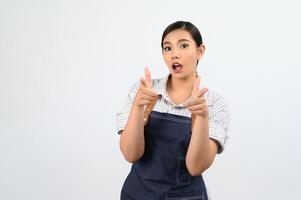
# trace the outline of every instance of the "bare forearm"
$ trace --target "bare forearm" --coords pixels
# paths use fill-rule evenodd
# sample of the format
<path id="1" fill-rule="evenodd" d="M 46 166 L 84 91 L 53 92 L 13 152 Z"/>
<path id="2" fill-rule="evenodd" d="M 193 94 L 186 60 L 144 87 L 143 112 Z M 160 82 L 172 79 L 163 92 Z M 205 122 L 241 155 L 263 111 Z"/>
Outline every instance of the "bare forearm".
<path id="1" fill-rule="evenodd" d="M 137 92 L 130 111 L 127 123 L 120 138 L 120 148 L 126 160 L 130 162 L 133 162 L 139 159 L 143 156 L 145 147 L 144 132 L 144 107 L 150 104 L 156 100 L 157 96 L 156 91 L 152 89 L 152 81 L 149 69 L 145 67 L 145 79 L 143 78 L 140 79 L 141 83 Z"/>
<path id="2" fill-rule="evenodd" d="M 216 154 L 216 149 L 215 145 L 213 141 L 209 139 L 209 134 L 208 119 L 209 118 L 205 117 L 196 116 L 193 127 L 192 132 L 191 140 L 189 146 L 186 157 L 186 164 L 189 171 L 193 176 L 200 175 L 208 168 L 209 168 L 213 161 Z"/>
<path id="3" fill-rule="evenodd" d="M 127 123 L 121 135 L 120 142 L 120 148 L 126 160 L 131 163 L 137 160 L 143 155 L 145 143 L 144 142 L 144 124 L 143 122 L 144 108 L 140 106 L 133 105 L 131 109 Z"/>

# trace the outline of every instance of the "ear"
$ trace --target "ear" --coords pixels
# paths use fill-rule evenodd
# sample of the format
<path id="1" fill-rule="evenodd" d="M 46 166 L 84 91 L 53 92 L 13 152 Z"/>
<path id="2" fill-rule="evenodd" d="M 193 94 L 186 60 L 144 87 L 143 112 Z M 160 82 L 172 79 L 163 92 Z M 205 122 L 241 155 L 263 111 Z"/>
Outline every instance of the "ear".
<path id="1" fill-rule="evenodd" d="M 205 46 L 206 45 L 202 44 L 197 48 L 198 54 L 198 60 L 200 60 L 203 56 L 205 52 Z"/>

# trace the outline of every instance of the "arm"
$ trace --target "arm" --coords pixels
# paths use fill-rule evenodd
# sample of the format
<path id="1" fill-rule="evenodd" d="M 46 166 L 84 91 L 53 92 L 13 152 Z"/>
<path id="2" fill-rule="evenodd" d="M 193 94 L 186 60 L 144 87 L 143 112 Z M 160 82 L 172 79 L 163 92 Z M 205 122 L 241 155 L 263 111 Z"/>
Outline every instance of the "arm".
<path id="1" fill-rule="evenodd" d="M 144 108 L 134 103 L 131 109 L 127 123 L 120 137 L 120 148 L 125 158 L 128 162 L 132 163 L 137 160 L 143 155 L 144 151 L 144 129 L 143 120 Z"/>
<path id="2" fill-rule="evenodd" d="M 151 104 L 155 100 L 157 96 L 156 92 L 152 88 L 152 83 L 150 73 L 146 67 L 145 72 L 145 79 L 141 78 L 141 83 L 134 100 L 132 105 L 128 119 L 125 127 L 120 137 L 120 149 L 123 154 L 125 158 L 128 162 L 132 163 L 141 158 L 144 152 L 145 145 L 144 134 L 144 106 Z"/>
<path id="3" fill-rule="evenodd" d="M 192 115 L 195 115 L 195 119 L 193 125 L 191 138 L 186 156 L 186 165 L 188 170 L 192 176 L 196 176 L 201 175 L 204 171 L 210 167 L 213 162 L 218 151 L 218 145 L 214 140 L 209 138 L 208 108 L 206 100 L 204 95 L 207 91 L 207 88 L 199 89 L 200 80 L 197 78 L 194 84 L 191 96 L 191 100 L 185 104 L 186 108 L 190 111 Z"/>
<path id="4" fill-rule="evenodd" d="M 216 153 L 221 153 L 224 149 L 228 139 L 229 139 L 227 132 L 228 132 L 228 128 L 230 115 L 228 106 L 224 98 L 220 96 L 214 98 L 214 104 L 212 108 L 213 113 L 210 117 L 210 119 L 208 119 L 207 103 L 199 103 L 202 105 L 195 106 L 200 108 L 194 109 L 193 106 L 189 108 L 196 114 L 194 124 L 192 130 L 192 134 L 190 143 L 188 151 L 186 157 L 186 164 L 189 171 L 192 175 L 199 175 L 203 172 L 210 167 L 214 160 Z M 202 102 L 206 102 L 205 98 Z M 209 139 L 209 145 L 207 144 Z"/>
<path id="5" fill-rule="evenodd" d="M 197 115 L 194 122 L 194 126 L 193 126 L 191 139 L 187 153 L 186 158 L 186 165 L 189 171 L 192 176 L 196 176 L 200 175 L 206 170 L 210 167 L 214 160 L 218 150 L 218 146 L 216 142 L 212 139 L 209 138 L 208 116 L 204 117 Z"/>

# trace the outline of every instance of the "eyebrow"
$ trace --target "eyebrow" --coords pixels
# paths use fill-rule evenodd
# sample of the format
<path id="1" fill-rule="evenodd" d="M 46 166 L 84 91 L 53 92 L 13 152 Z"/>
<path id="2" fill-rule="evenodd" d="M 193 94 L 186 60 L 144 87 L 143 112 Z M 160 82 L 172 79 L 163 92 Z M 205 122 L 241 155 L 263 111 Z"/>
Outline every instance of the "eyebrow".
<path id="1" fill-rule="evenodd" d="M 185 39 L 180 39 L 178 42 L 178 43 L 181 42 L 185 41 L 190 42 L 189 40 Z M 171 44 L 171 42 L 167 41 L 168 42 L 164 42 L 163 45 L 167 44 Z"/>

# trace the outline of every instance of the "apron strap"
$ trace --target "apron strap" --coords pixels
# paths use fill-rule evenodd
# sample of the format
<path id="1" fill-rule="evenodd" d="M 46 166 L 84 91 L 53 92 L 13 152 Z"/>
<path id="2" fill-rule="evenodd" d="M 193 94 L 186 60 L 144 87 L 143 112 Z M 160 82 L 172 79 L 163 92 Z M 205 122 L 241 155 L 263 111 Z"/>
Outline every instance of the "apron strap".
<path id="1" fill-rule="evenodd" d="M 157 101 L 158 97 L 151 103 L 151 104 L 146 106 L 146 108 L 144 112 L 144 126 L 146 126 L 148 121 L 149 116 L 155 105 Z M 195 117 L 195 114 L 192 114 L 191 117 L 192 122 L 191 125 L 191 132 L 194 124 Z"/>

